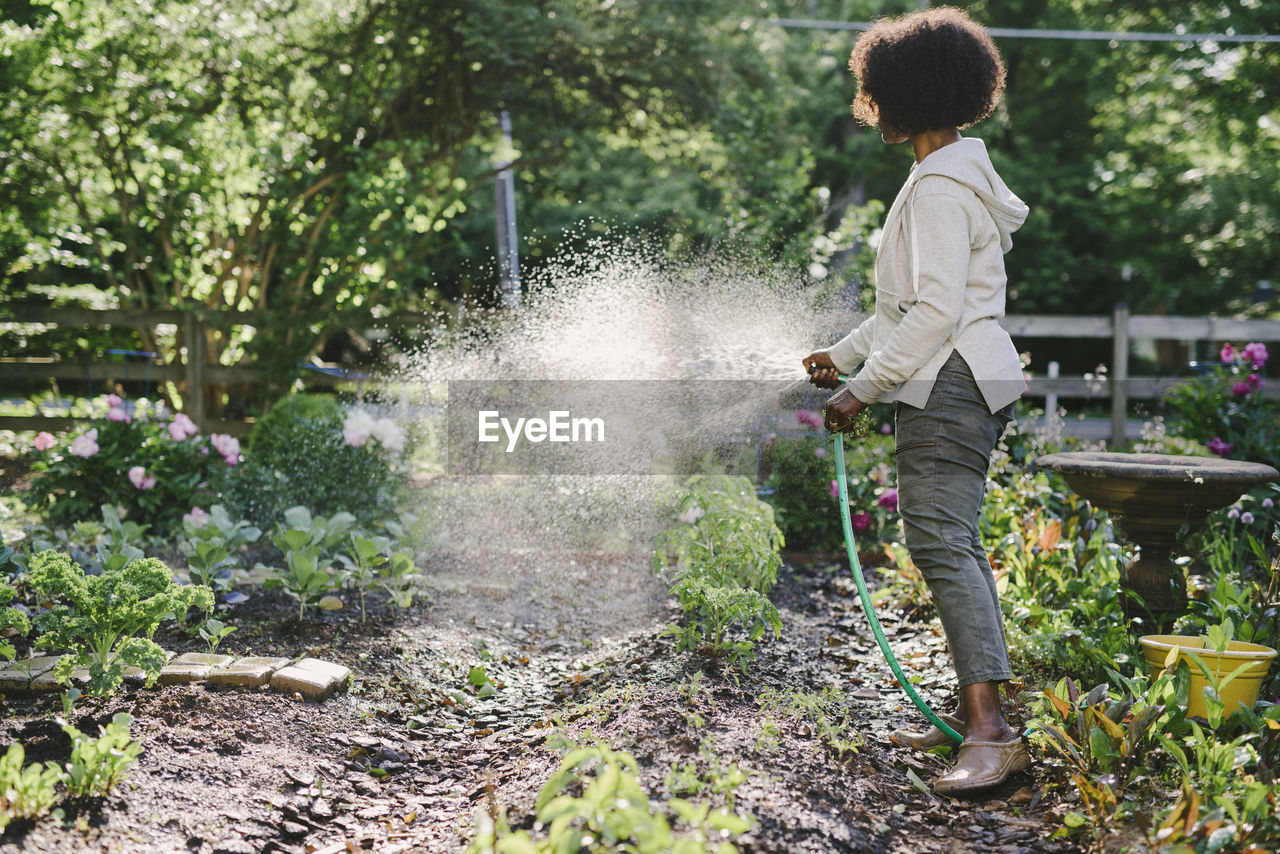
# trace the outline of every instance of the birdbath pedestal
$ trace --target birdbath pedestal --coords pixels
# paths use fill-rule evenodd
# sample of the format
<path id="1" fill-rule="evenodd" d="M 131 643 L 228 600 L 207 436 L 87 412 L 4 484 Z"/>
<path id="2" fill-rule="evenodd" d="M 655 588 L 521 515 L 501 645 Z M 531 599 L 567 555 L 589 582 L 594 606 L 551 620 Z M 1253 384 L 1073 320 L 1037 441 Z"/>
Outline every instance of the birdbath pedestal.
<path id="1" fill-rule="evenodd" d="M 1120 535 L 1139 546 L 1139 554 L 1126 568 L 1123 588 L 1137 595 L 1158 622 L 1162 616 L 1184 609 L 1187 603 L 1186 582 L 1181 568 L 1170 558 L 1177 532 L 1184 523 L 1197 530 L 1211 512 L 1228 506 L 1255 484 L 1280 479 L 1280 472 L 1269 465 L 1233 460 L 1148 453 L 1093 452 L 1064 452 L 1037 457 L 1035 467 L 1059 472 L 1074 491 L 1112 516 Z M 1131 597 L 1125 597 L 1125 612 L 1132 617 Z"/>

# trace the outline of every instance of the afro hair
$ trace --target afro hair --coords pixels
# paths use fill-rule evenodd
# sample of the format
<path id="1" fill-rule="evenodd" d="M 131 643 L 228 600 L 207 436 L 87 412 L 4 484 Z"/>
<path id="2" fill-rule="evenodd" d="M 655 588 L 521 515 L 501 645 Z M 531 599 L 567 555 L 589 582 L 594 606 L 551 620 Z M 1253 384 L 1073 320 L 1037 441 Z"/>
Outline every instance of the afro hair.
<path id="1" fill-rule="evenodd" d="M 987 32 L 958 8 L 938 7 L 896 18 L 878 20 L 857 39 L 848 64 L 860 87 L 852 106 L 855 119 L 880 129 L 912 136 L 932 130 L 969 127 L 991 115 L 1005 87 L 1005 69 L 998 51 Z"/>

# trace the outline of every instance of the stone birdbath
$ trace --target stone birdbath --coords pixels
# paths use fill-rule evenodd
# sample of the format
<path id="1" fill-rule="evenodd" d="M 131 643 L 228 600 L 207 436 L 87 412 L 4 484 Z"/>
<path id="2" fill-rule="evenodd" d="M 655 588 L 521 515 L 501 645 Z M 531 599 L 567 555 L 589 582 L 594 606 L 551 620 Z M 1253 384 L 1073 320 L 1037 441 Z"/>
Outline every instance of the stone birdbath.
<path id="1" fill-rule="evenodd" d="M 1149 453 L 1083 452 L 1055 453 L 1037 457 L 1035 467 L 1059 472 L 1072 490 L 1112 516 L 1120 535 L 1140 547 L 1138 555 L 1126 568 L 1123 588 L 1137 595 L 1157 622 L 1170 613 L 1183 610 L 1187 603 L 1186 581 L 1181 568 L 1171 558 L 1177 532 L 1184 523 L 1197 530 L 1211 512 L 1230 505 L 1255 484 L 1280 479 L 1280 472 L 1268 465 L 1234 460 Z M 1125 613 L 1134 617 L 1130 597 L 1125 597 Z"/>

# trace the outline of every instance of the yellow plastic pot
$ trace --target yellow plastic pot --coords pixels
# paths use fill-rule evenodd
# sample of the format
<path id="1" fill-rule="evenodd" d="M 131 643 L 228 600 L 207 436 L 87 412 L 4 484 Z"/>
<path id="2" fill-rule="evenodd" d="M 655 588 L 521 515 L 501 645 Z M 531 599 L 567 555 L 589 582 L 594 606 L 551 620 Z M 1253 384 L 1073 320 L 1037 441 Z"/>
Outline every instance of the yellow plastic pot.
<path id="1" fill-rule="evenodd" d="M 1229 642 L 1227 650 L 1221 653 L 1204 648 L 1203 638 L 1191 636 L 1161 635 L 1148 635 L 1139 638 L 1150 672 L 1154 674 L 1163 669 L 1167 656 L 1174 645 L 1180 647 L 1179 660 L 1186 660 L 1190 670 L 1191 680 L 1188 715 L 1207 717 L 1203 689 L 1209 684 L 1199 666 L 1181 651 L 1189 649 L 1194 650 L 1217 681 L 1221 681 L 1244 665 L 1249 665 L 1219 692 L 1224 705 L 1224 715 L 1230 715 L 1240 702 L 1251 709 L 1257 698 L 1277 651 L 1266 646 L 1238 641 Z"/>

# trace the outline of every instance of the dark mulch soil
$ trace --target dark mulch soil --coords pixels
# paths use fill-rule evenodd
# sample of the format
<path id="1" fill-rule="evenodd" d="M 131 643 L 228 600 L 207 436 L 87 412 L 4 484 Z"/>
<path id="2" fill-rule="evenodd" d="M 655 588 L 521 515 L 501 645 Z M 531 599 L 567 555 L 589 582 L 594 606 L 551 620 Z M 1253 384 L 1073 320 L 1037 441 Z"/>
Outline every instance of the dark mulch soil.
<path id="1" fill-rule="evenodd" d="M 553 741 L 602 738 L 638 757 L 643 782 L 656 803 L 668 798 L 667 772 L 691 763 L 704 776 L 737 764 L 747 777 L 735 804 L 759 822 L 737 842 L 743 852 L 1069 851 L 1071 844 L 1051 839 L 1064 788 L 1047 785 L 1043 767 L 1021 775 L 976 801 L 956 801 L 921 790 L 946 764 L 889 743 L 890 729 L 921 724 L 895 684 L 859 614 L 851 582 L 824 569 L 788 568 L 775 591 L 785 626 L 782 639 L 764 643 L 745 677 L 709 657 L 679 652 L 661 630 L 677 615 L 643 556 L 495 554 L 439 558 L 430 569 L 432 600 L 397 616 L 375 595 L 370 622 L 362 625 L 349 608 L 298 621 L 290 599 L 262 592 L 232 613 L 242 628 L 224 643 L 224 652 L 321 656 L 348 665 L 358 674 L 350 692 L 317 704 L 274 693 L 171 687 L 123 692 L 105 701 L 82 700 L 76 709 L 77 725 L 87 732 L 124 710 L 145 750 L 122 786 L 106 798 L 31 826 L 12 825 L 0 851 L 227 852 L 462 851 L 479 810 L 505 809 L 514 827 L 530 827 L 535 795 L 560 760 Z M 32 759 L 65 760 L 69 745 L 52 718 L 62 710 L 57 696 L 4 701 L 0 743 L 21 739 Z M 930 624 L 889 617 L 885 626 L 908 672 L 921 676 L 920 690 L 934 704 L 948 706 L 945 647 Z M 842 690 L 851 723 L 844 735 L 862 738 L 858 751 L 840 757 L 812 719 L 762 709 L 760 698 L 772 691 L 818 693 L 830 685 Z M 467 677 L 481 666 L 494 694 L 484 697 Z M 171 648 L 197 648 L 198 644 L 174 634 L 162 640 Z"/>

